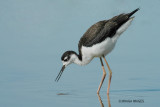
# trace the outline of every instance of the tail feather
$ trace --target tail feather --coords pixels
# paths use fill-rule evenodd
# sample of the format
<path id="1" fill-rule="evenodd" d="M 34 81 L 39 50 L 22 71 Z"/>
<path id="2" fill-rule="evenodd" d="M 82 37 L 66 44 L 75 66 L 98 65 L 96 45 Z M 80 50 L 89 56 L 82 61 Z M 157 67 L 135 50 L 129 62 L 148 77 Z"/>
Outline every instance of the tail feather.
<path id="1" fill-rule="evenodd" d="M 128 13 L 129 18 L 130 17 L 140 9 L 138 7 L 137 9 L 133 11 L 130 13 Z"/>

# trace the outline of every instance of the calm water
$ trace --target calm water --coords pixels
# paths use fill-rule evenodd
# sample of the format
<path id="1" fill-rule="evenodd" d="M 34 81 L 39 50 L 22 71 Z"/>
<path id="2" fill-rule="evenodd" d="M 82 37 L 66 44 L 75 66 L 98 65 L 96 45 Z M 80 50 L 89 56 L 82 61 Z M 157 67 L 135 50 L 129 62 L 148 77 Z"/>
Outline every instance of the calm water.
<path id="1" fill-rule="evenodd" d="M 56 107 L 111 107 L 147 107 L 152 106 L 154 107 L 160 104 L 159 100 L 160 98 L 160 77 L 159 79 L 160 72 L 159 63 L 160 54 L 159 45 L 160 47 L 159 25 L 160 13 L 159 0 L 150 1 L 142 0 L 99 0 L 101 1 L 93 0 L 78 1 L 72 0 L 50 0 L 42 1 L 44 0 L 24 1 L 15 0 L 13 1 L 0 1 L 0 51 L 0 107 Z M 130 27 L 119 39 L 113 52 L 106 57 L 113 72 L 113 76 L 111 84 L 110 95 L 107 97 L 108 73 L 107 67 L 106 66 L 107 76 L 100 92 L 100 97 L 96 93 L 101 80 L 102 72 L 99 59 L 95 58 L 89 65 L 82 67 L 73 64 L 67 67 L 58 83 L 54 81 L 62 65 L 60 58 L 64 51 L 72 49 L 72 50 L 77 51 L 77 45 L 80 38 L 89 26 L 98 21 L 101 20 L 110 18 L 122 12 L 129 12 L 138 7 L 142 9 L 135 14 L 136 18 Z"/>

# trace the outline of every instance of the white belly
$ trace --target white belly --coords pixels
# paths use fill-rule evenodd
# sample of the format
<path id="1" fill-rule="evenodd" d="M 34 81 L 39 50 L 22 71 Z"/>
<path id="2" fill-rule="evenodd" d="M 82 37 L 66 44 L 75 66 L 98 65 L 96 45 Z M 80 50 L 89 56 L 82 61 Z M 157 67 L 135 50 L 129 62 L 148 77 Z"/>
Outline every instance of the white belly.
<path id="1" fill-rule="evenodd" d="M 88 47 L 82 46 L 82 55 L 84 55 L 84 57 L 93 57 L 91 58 L 96 57 L 100 57 L 104 55 L 104 56 L 111 52 L 115 46 L 117 40 L 113 40 L 112 38 L 108 38 L 106 39 L 102 42 L 92 46 L 93 47 Z"/>

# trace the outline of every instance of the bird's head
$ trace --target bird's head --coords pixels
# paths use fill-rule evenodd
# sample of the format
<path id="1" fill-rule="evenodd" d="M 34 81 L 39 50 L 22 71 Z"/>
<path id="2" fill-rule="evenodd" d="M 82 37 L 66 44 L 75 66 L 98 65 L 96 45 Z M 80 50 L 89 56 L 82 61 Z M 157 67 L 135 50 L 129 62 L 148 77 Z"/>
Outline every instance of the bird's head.
<path id="1" fill-rule="evenodd" d="M 77 58 L 77 54 L 73 51 L 67 51 L 62 55 L 61 60 L 63 65 L 58 75 L 55 80 L 55 81 L 59 82 L 58 81 L 60 78 L 65 68 L 70 64 L 74 63 L 75 59 Z"/>

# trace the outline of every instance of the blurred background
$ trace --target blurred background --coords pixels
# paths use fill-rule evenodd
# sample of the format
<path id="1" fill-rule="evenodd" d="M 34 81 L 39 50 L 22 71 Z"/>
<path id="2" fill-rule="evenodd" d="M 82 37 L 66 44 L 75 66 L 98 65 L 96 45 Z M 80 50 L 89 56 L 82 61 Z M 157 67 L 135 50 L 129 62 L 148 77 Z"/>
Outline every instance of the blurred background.
<path id="1" fill-rule="evenodd" d="M 0 107 L 26 107 L 30 106 L 49 107 L 64 107 L 68 106 L 70 107 L 74 106 L 81 107 L 98 107 L 100 104 L 96 92 L 101 79 L 102 73 L 99 58 L 93 59 L 91 63 L 83 67 L 73 64 L 69 66 L 65 70 L 58 84 L 54 80 L 62 66 L 61 57 L 64 51 L 71 50 L 78 52 L 78 42 L 81 37 L 89 27 L 98 21 L 108 19 L 118 14 L 130 12 L 137 8 L 141 9 L 134 15 L 135 19 L 129 28 L 121 36 L 118 41 L 114 50 L 106 57 L 112 70 L 113 75 L 110 92 L 110 102 L 113 107 L 138 106 L 143 107 L 160 104 L 158 99 L 160 98 L 160 77 L 159 79 L 160 71 L 159 64 L 160 52 L 159 48 L 160 44 L 159 26 L 160 22 L 160 6 L 159 8 L 160 1 L 158 0 L 151 1 L 151 0 L 97 0 L 20 0 L 1 0 L 0 3 Z M 108 78 L 107 77 L 100 92 L 104 106 L 108 107 L 107 96 L 106 97 Z M 144 104 L 138 103 L 119 103 L 119 101 L 124 99 L 128 99 L 132 100 L 137 99 L 144 99 Z M 107 75 L 108 76 L 108 71 L 106 66 Z"/>

